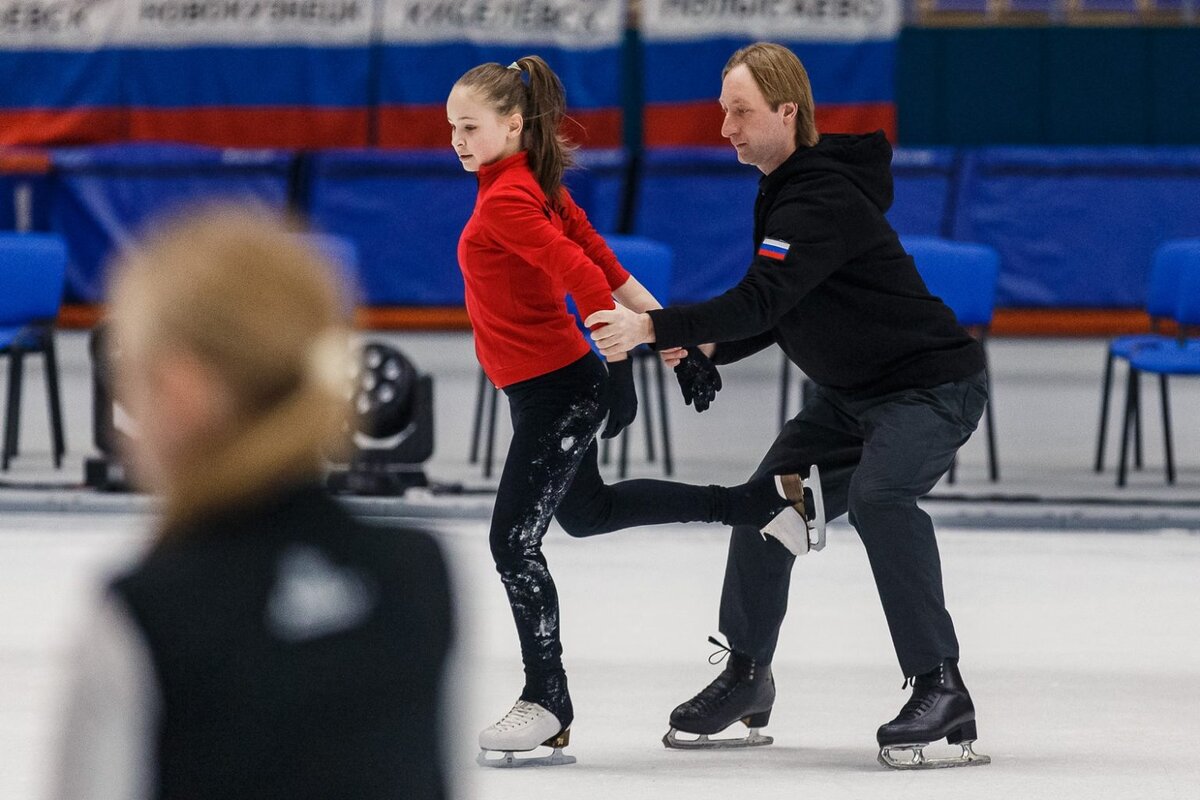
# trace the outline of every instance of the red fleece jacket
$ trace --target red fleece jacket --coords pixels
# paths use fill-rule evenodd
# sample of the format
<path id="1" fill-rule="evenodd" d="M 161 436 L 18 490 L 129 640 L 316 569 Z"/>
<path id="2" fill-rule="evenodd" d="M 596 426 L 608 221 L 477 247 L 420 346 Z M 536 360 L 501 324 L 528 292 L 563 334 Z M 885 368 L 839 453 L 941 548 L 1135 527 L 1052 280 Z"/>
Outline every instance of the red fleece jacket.
<path id="1" fill-rule="evenodd" d="M 465 283 L 466 306 L 474 331 L 477 356 L 490 380 L 500 388 L 548 373 L 572 363 L 588 352 L 589 346 L 566 307 L 565 295 L 570 293 L 584 319 L 595 311 L 615 308 L 611 293 L 626 282 L 630 276 L 564 188 L 558 209 L 552 208 L 530 169 L 525 151 L 479 169 L 479 189 L 474 211 L 459 240 L 458 259 Z"/>

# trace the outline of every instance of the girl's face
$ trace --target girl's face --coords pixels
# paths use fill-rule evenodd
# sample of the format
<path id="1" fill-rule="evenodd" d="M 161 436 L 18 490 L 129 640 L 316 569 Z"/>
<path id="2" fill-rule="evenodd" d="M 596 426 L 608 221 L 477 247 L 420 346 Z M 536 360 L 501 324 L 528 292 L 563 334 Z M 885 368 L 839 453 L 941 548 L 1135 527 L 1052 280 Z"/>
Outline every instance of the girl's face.
<path id="1" fill-rule="evenodd" d="M 451 144 L 466 171 L 475 172 L 482 166 L 494 163 L 517 153 L 520 149 L 523 126 L 523 118 L 519 112 L 502 116 L 480 98 L 478 93 L 471 89 L 456 85 L 451 92 L 447 101 L 447 113 L 451 131 Z"/>

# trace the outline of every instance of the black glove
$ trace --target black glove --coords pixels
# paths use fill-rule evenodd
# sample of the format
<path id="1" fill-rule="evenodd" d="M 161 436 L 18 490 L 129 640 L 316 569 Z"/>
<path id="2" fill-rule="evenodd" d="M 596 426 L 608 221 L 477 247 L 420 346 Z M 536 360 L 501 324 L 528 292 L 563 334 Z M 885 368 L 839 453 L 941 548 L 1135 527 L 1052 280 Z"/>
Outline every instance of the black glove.
<path id="1" fill-rule="evenodd" d="M 690 347 L 686 356 L 674 369 L 678 381 L 686 404 L 695 406 L 696 412 L 702 412 L 708 409 L 716 394 L 723 386 L 716 364 L 697 347 Z"/>
<path id="2" fill-rule="evenodd" d="M 636 417 L 638 404 L 632 369 L 632 358 L 628 356 L 625 360 L 607 363 L 609 375 L 606 390 L 609 411 L 606 424 L 601 435 L 601 439 L 611 439 L 633 422 Z"/>

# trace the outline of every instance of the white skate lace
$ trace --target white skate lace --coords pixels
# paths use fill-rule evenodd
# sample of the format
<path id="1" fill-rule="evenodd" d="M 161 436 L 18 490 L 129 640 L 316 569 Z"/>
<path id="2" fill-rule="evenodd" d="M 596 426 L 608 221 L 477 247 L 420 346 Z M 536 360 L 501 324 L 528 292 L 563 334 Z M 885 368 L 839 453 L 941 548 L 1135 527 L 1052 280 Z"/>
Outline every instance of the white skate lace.
<path id="1" fill-rule="evenodd" d="M 518 701 L 508 713 L 493 726 L 500 731 L 506 731 L 522 727 L 533 721 L 536 716 L 536 710 L 535 705 L 527 701 Z"/>

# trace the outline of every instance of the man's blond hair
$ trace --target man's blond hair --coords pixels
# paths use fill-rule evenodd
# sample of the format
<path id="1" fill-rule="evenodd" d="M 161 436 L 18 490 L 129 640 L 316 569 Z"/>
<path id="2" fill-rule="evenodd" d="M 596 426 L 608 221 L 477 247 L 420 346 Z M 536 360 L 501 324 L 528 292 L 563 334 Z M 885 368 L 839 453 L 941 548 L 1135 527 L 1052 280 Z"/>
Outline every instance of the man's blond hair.
<path id="1" fill-rule="evenodd" d="M 796 143 L 798 147 L 813 146 L 818 142 L 818 133 L 815 122 L 815 108 L 810 81 L 806 71 L 799 59 L 791 50 L 779 44 L 764 42 L 758 42 L 739 49 L 730 58 L 724 68 L 722 78 L 737 66 L 744 64 L 747 68 L 772 110 L 777 110 L 781 104 L 790 102 L 797 104 L 796 129 Z"/>

